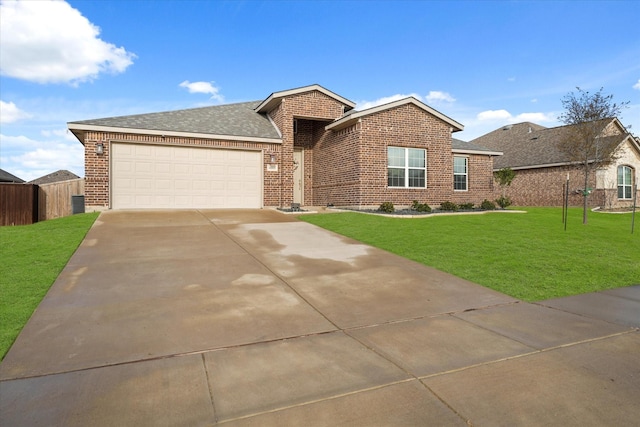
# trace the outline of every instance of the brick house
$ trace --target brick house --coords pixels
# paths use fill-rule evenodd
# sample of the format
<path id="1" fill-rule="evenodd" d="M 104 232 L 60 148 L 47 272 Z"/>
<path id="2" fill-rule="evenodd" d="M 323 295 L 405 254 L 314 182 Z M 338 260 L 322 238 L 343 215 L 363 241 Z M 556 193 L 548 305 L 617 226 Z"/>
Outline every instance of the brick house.
<path id="1" fill-rule="evenodd" d="M 412 97 L 361 111 L 354 110 L 355 103 L 318 85 L 271 93 L 265 100 L 174 111 L 70 122 L 68 127 L 85 147 L 85 201 L 87 210 L 155 208 L 243 208 L 288 207 L 293 203 L 309 206 L 376 207 L 388 200 L 399 206 L 409 205 L 414 200 L 435 205 L 445 201 L 478 203 L 493 196 L 492 161 L 500 152 L 452 139 L 452 133 L 463 130 L 462 125 Z"/>
<path id="2" fill-rule="evenodd" d="M 561 206 L 563 199 L 563 187 L 569 175 L 570 204 L 578 206 L 583 204 L 584 174 L 582 168 L 569 161 L 566 155 L 557 149 L 557 142 L 565 139 L 573 131 L 572 126 L 564 126 L 548 128 L 530 122 L 526 122 L 502 127 L 475 139 L 471 142 L 505 153 L 494 161 L 494 170 L 508 167 L 516 171 L 516 177 L 506 193 L 517 206 Z M 598 169 L 595 174 L 591 174 L 588 188 L 593 189 L 587 201 L 591 207 L 614 208 L 630 207 L 633 202 L 633 190 L 640 164 L 640 141 L 627 131 L 617 118 L 613 118 L 592 122 L 601 128 L 600 137 L 617 146 L 616 161 Z M 500 195 L 499 187 L 496 183 L 496 197 Z"/>

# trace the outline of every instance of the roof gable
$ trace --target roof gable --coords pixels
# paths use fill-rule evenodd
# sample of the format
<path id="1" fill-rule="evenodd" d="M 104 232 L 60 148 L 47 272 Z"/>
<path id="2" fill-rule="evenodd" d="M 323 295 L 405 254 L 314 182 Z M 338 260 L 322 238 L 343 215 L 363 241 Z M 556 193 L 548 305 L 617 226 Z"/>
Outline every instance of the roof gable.
<path id="1" fill-rule="evenodd" d="M 345 98 L 340 96 L 317 84 L 272 93 L 270 96 L 255 107 L 255 111 L 259 113 L 266 113 L 270 111 L 278 105 L 279 105 L 283 98 L 290 96 L 313 91 L 318 91 L 334 99 L 348 107 L 347 110 L 353 109 L 355 107 L 355 103 Z"/>
<path id="2" fill-rule="evenodd" d="M 354 124 L 362 117 L 399 107 L 408 104 L 412 104 L 445 122 L 451 126 L 454 132 L 463 130 L 464 126 L 454 120 L 425 104 L 413 97 L 408 97 L 399 100 L 360 111 L 354 111 L 340 119 L 339 119 L 325 127 L 326 130 L 333 130 L 337 131 L 350 126 Z"/>

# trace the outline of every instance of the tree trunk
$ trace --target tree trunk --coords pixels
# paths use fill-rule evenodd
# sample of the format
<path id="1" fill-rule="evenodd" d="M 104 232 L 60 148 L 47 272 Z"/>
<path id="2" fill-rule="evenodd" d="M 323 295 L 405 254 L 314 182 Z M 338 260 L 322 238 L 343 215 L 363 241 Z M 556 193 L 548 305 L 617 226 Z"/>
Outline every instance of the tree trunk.
<path id="1" fill-rule="evenodd" d="M 583 202 L 583 224 L 587 224 L 587 214 L 588 202 L 587 204 L 588 198 L 588 181 L 589 171 L 588 164 L 585 164 L 585 171 L 584 175 L 585 181 L 584 180 Z"/>

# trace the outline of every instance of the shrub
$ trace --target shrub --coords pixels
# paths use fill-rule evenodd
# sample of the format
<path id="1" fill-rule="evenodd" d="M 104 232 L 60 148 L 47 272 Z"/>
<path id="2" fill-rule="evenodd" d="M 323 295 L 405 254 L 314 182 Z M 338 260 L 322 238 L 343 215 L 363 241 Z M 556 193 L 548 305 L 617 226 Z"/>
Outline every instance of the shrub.
<path id="1" fill-rule="evenodd" d="M 480 204 L 481 209 L 486 210 L 495 210 L 496 206 L 495 203 L 492 202 L 486 199 Z"/>
<path id="2" fill-rule="evenodd" d="M 464 210 L 473 210 L 474 206 L 474 203 L 463 203 L 459 205 L 459 209 Z"/>
<path id="3" fill-rule="evenodd" d="M 446 202 L 442 202 L 440 206 L 440 209 L 444 211 L 458 211 L 459 207 L 458 205 L 454 203 L 449 201 L 444 201 Z"/>
<path id="4" fill-rule="evenodd" d="M 505 196 L 502 196 L 497 199 L 496 198 L 496 202 L 501 208 L 505 208 L 513 204 L 510 198 Z"/>
<path id="5" fill-rule="evenodd" d="M 395 212 L 395 208 L 392 202 L 383 202 L 378 209 L 380 211 L 388 213 L 392 213 Z"/>
<path id="6" fill-rule="evenodd" d="M 424 212 L 428 213 L 432 211 L 431 207 L 426 203 L 420 203 L 416 200 L 414 200 L 412 204 L 412 205 L 411 209 L 420 212 Z"/>

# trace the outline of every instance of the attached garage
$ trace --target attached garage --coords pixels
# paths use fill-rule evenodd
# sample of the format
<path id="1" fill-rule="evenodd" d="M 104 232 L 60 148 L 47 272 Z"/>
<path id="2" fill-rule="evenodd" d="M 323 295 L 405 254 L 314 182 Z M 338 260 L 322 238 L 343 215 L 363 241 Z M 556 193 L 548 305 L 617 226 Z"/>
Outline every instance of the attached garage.
<path id="1" fill-rule="evenodd" d="M 262 208 L 262 152 L 230 149 L 125 143 L 113 142 L 111 146 L 111 208 L 119 209 L 216 208 Z"/>

